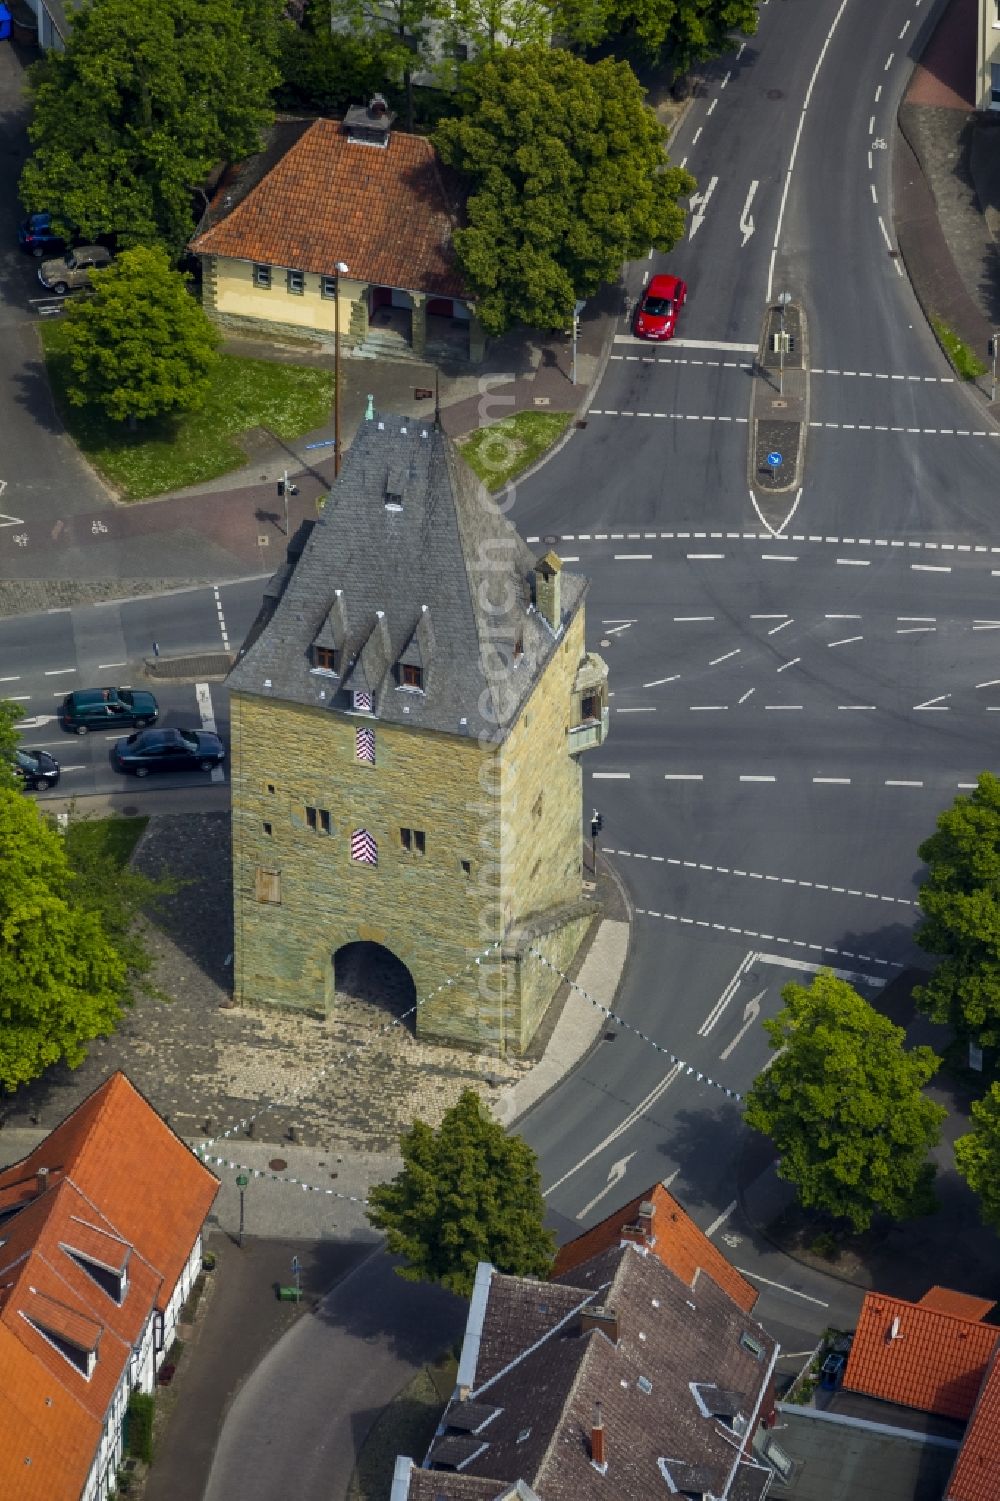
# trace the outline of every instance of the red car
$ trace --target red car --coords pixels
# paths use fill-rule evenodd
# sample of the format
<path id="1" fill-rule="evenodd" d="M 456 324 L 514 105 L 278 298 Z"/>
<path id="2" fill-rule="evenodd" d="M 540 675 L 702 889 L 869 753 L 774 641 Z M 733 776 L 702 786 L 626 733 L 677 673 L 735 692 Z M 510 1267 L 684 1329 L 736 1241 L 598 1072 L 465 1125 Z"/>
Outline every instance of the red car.
<path id="1" fill-rule="evenodd" d="M 665 340 L 674 337 L 677 317 L 687 297 L 687 287 L 684 281 L 674 275 L 657 275 L 652 278 L 644 290 L 635 311 L 634 320 L 634 332 L 637 337 L 653 340 Z"/>

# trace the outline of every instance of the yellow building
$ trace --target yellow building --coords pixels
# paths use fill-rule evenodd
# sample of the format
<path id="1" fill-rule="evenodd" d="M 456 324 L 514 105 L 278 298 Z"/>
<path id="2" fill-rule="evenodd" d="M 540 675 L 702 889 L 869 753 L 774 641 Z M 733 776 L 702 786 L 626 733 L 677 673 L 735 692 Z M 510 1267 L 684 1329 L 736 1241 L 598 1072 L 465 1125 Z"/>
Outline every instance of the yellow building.
<path id="1" fill-rule="evenodd" d="M 189 248 L 202 259 L 204 310 L 223 328 L 242 333 L 308 336 L 326 342 L 339 333 L 346 347 L 365 353 L 418 358 L 482 358 L 485 342 L 452 252 L 454 208 L 446 193 L 436 154 L 427 139 L 392 130 L 393 117 L 379 95 L 366 107 L 351 109 L 344 120 L 279 120 L 263 152 L 227 171 Z"/>
<path id="2" fill-rule="evenodd" d="M 357 942 L 381 945 L 406 966 L 416 989 L 418 1034 L 514 1053 L 527 1046 L 559 981 L 536 955 L 568 966 L 596 911 L 582 893 L 580 752 L 603 742 L 607 731 L 607 668 L 585 645 L 585 578 L 565 571 L 555 553 L 534 557 L 437 425 L 375 414 L 363 423 L 304 550 L 271 581 L 262 612 L 230 676 L 235 917 L 235 988 L 238 1001 L 327 1013 L 333 1001 L 339 956 Z"/>

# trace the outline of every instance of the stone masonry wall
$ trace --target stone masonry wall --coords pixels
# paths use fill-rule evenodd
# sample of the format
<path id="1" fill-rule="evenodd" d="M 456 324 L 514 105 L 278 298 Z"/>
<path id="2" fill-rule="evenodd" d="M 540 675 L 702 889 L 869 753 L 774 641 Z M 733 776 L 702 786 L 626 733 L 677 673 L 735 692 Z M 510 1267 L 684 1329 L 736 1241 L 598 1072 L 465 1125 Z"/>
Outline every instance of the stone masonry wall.
<path id="1" fill-rule="evenodd" d="M 494 872 L 485 867 L 481 842 L 494 843 L 488 824 L 497 818 L 491 803 L 479 795 L 479 770 L 494 754 L 463 738 L 414 732 L 375 720 L 234 694 L 231 707 L 236 999 L 326 1013 L 333 994 L 333 955 L 343 944 L 361 939 L 383 944 L 409 968 L 420 999 L 463 969 L 498 933 Z M 418 1013 L 418 1035 L 440 1035 L 478 1047 L 484 1042 L 477 969 Z M 351 861 L 351 833 L 366 828 L 377 842 L 378 866 Z M 280 905 L 257 900 L 257 868 L 280 873 Z M 362 726 L 375 730 L 375 766 L 356 760 L 355 733 Z M 402 827 L 425 833 L 426 854 L 404 849 L 399 835 Z M 308 827 L 306 806 L 330 812 L 330 834 Z"/>

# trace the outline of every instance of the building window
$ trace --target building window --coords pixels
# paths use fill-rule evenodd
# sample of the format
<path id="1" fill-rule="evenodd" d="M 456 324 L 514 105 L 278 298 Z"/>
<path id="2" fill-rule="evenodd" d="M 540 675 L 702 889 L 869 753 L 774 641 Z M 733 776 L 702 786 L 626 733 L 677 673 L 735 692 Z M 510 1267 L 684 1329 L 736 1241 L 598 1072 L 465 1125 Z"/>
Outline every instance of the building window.
<path id="1" fill-rule="evenodd" d="M 406 850 L 412 849 L 412 829 L 403 826 L 400 830 L 400 840 L 402 847 Z"/>
<path id="2" fill-rule="evenodd" d="M 256 871 L 256 900 L 261 903 L 281 904 L 280 872 L 259 867 Z"/>
<path id="3" fill-rule="evenodd" d="M 376 752 L 375 731 L 367 727 L 361 727 L 356 730 L 356 760 L 367 764 L 375 765 L 376 759 Z"/>
<path id="4" fill-rule="evenodd" d="M 320 821 L 320 832 L 327 835 L 331 834 L 332 830 L 330 811 L 325 809 L 319 809 Z"/>
<path id="5" fill-rule="evenodd" d="M 600 718 L 600 699 L 598 694 L 587 694 L 583 696 L 581 703 L 581 715 L 583 721 L 595 720 Z"/>
<path id="6" fill-rule="evenodd" d="M 336 649 L 317 646 L 314 650 L 314 664 L 317 668 L 335 673 L 338 671 L 338 654 Z"/>
<path id="7" fill-rule="evenodd" d="M 461 860 L 461 866 L 463 873 L 467 878 L 471 878 L 471 862 L 467 860 Z"/>
<path id="8" fill-rule="evenodd" d="M 263 831 L 266 836 L 272 836 L 272 823 L 265 821 L 263 824 Z"/>
<path id="9" fill-rule="evenodd" d="M 304 272 L 296 270 L 288 270 L 287 275 L 287 291 L 292 294 L 301 295 L 304 293 L 305 283 Z"/>
<path id="10" fill-rule="evenodd" d="M 990 108 L 1000 108 L 1000 64 L 994 63 L 991 66 L 991 93 Z"/>
<path id="11" fill-rule="evenodd" d="M 402 848 L 408 851 L 422 855 L 426 853 L 426 836 L 425 831 L 405 827 L 400 829 L 400 840 Z"/>
<path id="12" fill-rule="evenodd" d="M 276 791 L 276 787 L 275 784 L 268 782 L 270 783 L 266 783 L 266 790 L 269 795 L 275 795 Z"/>
<path id="13" fill-rule="evenodd" d="M 422 667 L 412 664 L 403 663 L 401 667 L 401 686 L 423 690 L 423 672 Z"/>
<path id="14" fill-rule="evenodd" d="M 271 287 L 271 269 L 268 265 L 255 264 L 253 268 L 253 280 L 254 286 L 260 289 L 269 290 Z"/>
<path id="15" fill-rule="evenodd" d="M 376 866 L 378 862 L 377 843 L 371 834 L 366 829 L 358 829 L 351 834 L 351 858 L 352 862 Z"/>
<path id="16" fill-rule="evenodd" d="M 328 835 L 332 832 L 331 818 L 329 810 L 306 805 L 305 809 L 306 821 L 308 828 Z"/>
<path id="17" fill-rule="evenodd" d="M 337 294 L 337 287 L 338 279 L 334 276 L 321 276 L 321 296 L 325 299 L 331 300 L 335 298 Z"/>

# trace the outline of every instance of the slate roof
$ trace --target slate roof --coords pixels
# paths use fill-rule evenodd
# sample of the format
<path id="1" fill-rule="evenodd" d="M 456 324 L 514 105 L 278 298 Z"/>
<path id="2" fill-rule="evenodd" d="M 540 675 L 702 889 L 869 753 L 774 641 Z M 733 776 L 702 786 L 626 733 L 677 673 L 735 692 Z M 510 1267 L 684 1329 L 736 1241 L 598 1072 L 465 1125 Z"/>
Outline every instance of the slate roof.
<path id="1" fill-rule="evenodd" d="M 745 1312 L 753 1309 L 759 1293 L 729 1262 L 719 1249 L 703 1234 L 662 1184 L 656 1185 L 607 1217 L 591 1229 L 560 1248 L 556 1256 L 553 1275 L 560 1276 L 594 1255 L 626 1238 L 637 1239 L 640 1207 L 645 1201 L 653 1206 L 652 1238 L 648 1243 L 654 1254 L 686 1283 L 692 1285 L 699 1271 L 706 1272 Z"/>
<path id="2" fill-rule="evenodd" d="M 603 1251 L 557 1282 L 543 1283 L 488 1271 L 488 1289 L 480 1330 L 474 1296 L 459 1379 L 465 1379 L 475 1350 L 473 1384 L 464 1401 L 461 1392 L 445 1412 L 428 1462 L 450 1461 L 462 1469 L 413 1471 L 406 1501 L 451 1501 L 500 1496 L 519 1479 L 544 1501 L 642 1501 L 671 1492 L 667 1472 L 676 1473 L 679 1489 L 695 1484 L 730 1501 L 763 1501 L 772 1472 L 741 1452 L 732 1426 L 703 1412 L 690 1387 L 692 1380 L 739 1394 L 745 1434 L 770 1408 L 770 1380 L 777 1344 L 707 1276 L 698 1276 L 692 1289 L 645 1248 L 626 1242 Z M 472 1440 L 463 1427 L 467 1403 L 493 1405 L 501 1410 Z M 591 1435 L 598 1403 L 604 1428 L 606 1472 L 591 1463 Z M 586 1328 L 596 1305 L 613 1314 L 618 1323 Z M 740 1342 L 748 1332 L 764 1354 L 759 1359 Z M 457 1409 L 462 1448 L 460 1454 L 450 1416 Z M 477 1479 L 493 1488 L 472 1489 Z"/>
<path id="3" fill-rule="evenodd" d="M 945 1501 L 996 1501 L 1000 1494 L 1000 1361 L 995 1353 L 970 1421 L 945 1496 Z"/>
<path id="4" fill-rule="evenodd" d="M 426 138 L 393 130 L 386 148 L 350 141 L 340 121 L 322 119 L 314 121 L 274 163 L 262 170 L 251 161 L 241 174 L 252 185 L 240 192 L 241 171 L 223 179 L 201 228 L 189 245 L 193 252 L 330 275 L 338 261 L 346 262 L 352 280 L 448 297 L 466 294 L 454 257 L 451 238 L 455 219 L 436 154 Z"/>
<path id="5" fill-rule="evenodd" d="M 555 633 L 531 603 L 534 556 L 436 424 L 377 413 L 361 424 L 322 512 L 294 566 L 277 578 L 227 682 L 232 690 L 319 708 L 353 712 L 352 690 L 372 691 L 376 720 L 465 736 L 503 738 L 558 645 Z M 560 577 L 563 628 L 584 601 L 588 581 L 564 569 Z M 402 686 L 397 664 L 413 658 L 414 640 L 424 672 L 423 691 Z M 332 644 L 342 650 L 339 676 L 313 666 L 312 646 Z M 401 467 L 408 477 L 403 507 L 385 505 L 387 477 Z M 523 641 L 523 654 L 513 662 L 516 640 Z"/>
<path id="6" fill-rule="evenodd" d="M 166 1306 L 219 1185 L 120 1073 L 112 1076 L 26 1158 L 0 1172 L 0 1497 L 28 1501 L 78 1501 L 95 1458 L 111 1401 L 156 1309 Z"/>
<path id="7" fill-rule="evenodd" d="M 1000 1337 L 1000 1328 L 877 1293 L 868 1293 L 863 1303 L 844 1376 L 844 1387 L 877 1398 L 964 1421 L 971 1415 L 988 1363 Z"/>

